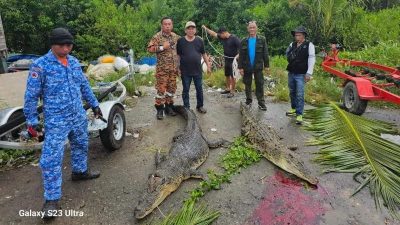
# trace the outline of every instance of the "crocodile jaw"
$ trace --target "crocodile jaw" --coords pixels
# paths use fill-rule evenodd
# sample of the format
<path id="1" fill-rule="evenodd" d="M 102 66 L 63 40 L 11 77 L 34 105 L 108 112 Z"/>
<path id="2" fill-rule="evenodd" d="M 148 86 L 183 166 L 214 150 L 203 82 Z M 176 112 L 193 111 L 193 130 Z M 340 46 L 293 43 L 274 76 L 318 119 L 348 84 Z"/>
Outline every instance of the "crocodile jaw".
<path id="1" fill-rule="evenodd" d="M 280 162 L 274 163 L 276 165 L 286 171 L 293 174 L 302 179 L 308 182 L 313 185 L 317 185 L 318 183 L 319 182 L 317 178 L 311 175 L 306 174 L 309 173 L 310 173 L 303 165 L 290 162 L 291 161 L 284 160 L 280 160 Z M 304 171 L 306 172 L 301 172 Z"/>
<path id="2" fill-rule="evenodd" d="M 175 181 L 167 183 L 165 183 L 159 187 L 153 192 L 146 194 L 142 200 L 134 210 L 134 214 L 137 219 L 141 219 L 145 217 L 149 214 L 163 202 L 166 197 L 167 197 L 178 188 L 183 180 L 179 179 L 180 180 L 176 179 Z"/>

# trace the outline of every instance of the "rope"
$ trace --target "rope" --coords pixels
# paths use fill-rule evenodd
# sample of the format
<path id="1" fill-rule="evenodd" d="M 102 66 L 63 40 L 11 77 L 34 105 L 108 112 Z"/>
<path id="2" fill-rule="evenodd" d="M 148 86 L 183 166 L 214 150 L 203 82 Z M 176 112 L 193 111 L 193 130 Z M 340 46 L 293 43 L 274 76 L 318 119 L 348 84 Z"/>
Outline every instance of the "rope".
<path id="1" fill-rule="evenodd" d="M 205 32 L 205 36 L 209 44 L 216 53 L 224 57 L 224 58 L 233 59 L 232 68 L 233 74 L 232 74 L 235 79 L 236 83 L 240 78 L 241 76 L 238 67 L 237 57 L 230 57 L 225 55 L 220 52 L 214 47 L 209 39 L 208 34 L 205 30 L 205 29 L 202 28 L 202 37 L 204 40 L 204 34 Z"/>

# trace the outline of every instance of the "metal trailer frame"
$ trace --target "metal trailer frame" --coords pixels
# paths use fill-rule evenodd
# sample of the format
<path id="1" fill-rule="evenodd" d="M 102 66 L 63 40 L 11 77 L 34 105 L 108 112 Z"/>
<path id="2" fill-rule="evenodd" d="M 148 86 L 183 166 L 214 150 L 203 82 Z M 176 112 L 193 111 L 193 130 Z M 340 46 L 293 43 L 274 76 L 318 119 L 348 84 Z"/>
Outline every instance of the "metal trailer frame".
<path id="1" fill-rule="evenodd" d="M 323 70 L 344 80 L 343 86 L 344 88 L 343 97 L 344 108 L 353 113 L 359 115 L 364 114 L 368 101 L 385 101 L 400 105 L 400 96 L 392 93 L 384 88 L 396 86 L 400 87 L 398 83 L 400 82 L 400 67 L 394 68 L 382 65 L 376 63 L 353 60 L 341 59 L 337 57 L 338 52 L 334 52 L 331 56 L 326 56 L 322 64 Z M 354 66 L 383 71 L 386 77 L 390 77 L 393 82 L 382 84 L 378 84 L 371 82 L 377 78 L 369 73 L 364 74 L 359 72 L 352 72 L 348 71 L 344 72 L 334 68 L 336 65 Z"/>

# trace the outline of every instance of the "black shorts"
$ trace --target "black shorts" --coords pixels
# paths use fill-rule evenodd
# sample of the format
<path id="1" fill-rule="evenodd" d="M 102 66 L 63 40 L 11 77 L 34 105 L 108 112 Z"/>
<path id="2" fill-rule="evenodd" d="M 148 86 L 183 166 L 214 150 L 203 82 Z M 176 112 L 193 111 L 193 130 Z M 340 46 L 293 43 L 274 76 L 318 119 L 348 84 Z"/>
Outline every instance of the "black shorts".
<path id="1" fill-rule="evenodd" d="M 224 68 L 225 74 L 226 77 L 233 76 L 233 71 L 232 66 L 233 62 L 233 58 L 225 58 L 225 64 Z"/>

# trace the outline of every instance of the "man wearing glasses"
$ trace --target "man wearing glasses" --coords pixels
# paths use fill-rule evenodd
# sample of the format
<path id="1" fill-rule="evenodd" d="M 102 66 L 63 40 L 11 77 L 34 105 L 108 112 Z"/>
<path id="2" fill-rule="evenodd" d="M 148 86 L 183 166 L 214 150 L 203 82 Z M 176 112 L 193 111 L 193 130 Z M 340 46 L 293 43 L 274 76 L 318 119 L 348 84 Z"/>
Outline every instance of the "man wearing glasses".
<path id="1" fill-rule="evenodd" d="M 299 26 L 291 32 L 295 40 L 295 41 L 290 44 L 286 51 L 286 54 L 288 62 L 287 70 L 288 72 L 288 86 L 290 91 L 291 109 L 285 114 L 288 116 L 296 116 L 296 124 L 301 125 L 303 121 L 304 99 L 304 89 L 305 83 L 311 79 L 315 62 L 315 48 L 312 42 L 306 40 L 307 34 L 306 28 L 302 26 Z"/>
<path id="2" fill-rule="evenodd" d="M 96 117 L 102 116 L 99 104 L 91 89 L 88 81 L 81 69 L 79 61 L 74 57 L 70 55 L 73 45 L 73 38 L 69 31 L 63 28 L 57 28 L 52 30 L 49 37 L 51 48 L 49 52 L 35 61 L 31 66 L 29 73 L 25 95 L 24 112 L 28 127 L 28 131 L 31 137 L 37 137 L 42 135 L 42 131 L 39 125 L 37 108 L 39 97 L 43 103 L 45 136 L 40 161 L 40 165 L 42 172 L 45 202 L 42 210 L 44 219 L 49 219 L 57 215 L 55 213 L 59 208 L 58 204 L 62 194 L 61 188 L 62 180 L 62 168 L 65 139 L 69 139 L 71 151 L 72 177 L 72 181 L 94 179 L 100 176 L 100 172 L 89 171 L 87 166 L 88 150 L 88 130 L 87 117 L 83 105 L 82 99 L 89 103 Z"/>

